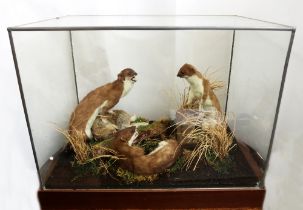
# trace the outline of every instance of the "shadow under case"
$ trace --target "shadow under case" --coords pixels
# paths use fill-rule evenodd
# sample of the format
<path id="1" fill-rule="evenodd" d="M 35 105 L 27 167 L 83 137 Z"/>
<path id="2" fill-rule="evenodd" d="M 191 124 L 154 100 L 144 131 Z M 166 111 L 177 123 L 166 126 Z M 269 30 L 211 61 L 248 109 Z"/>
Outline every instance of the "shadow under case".
<path id="1" fill-rule="evenodd" d="M 66 16 L 8 28 L 9 34 L 24 111 L 41 186 L 39 197 L 42 208 L 55 208 L 60 200 L 65 202 L 60 204 L 62 208 L 78 207 L 127 208 L 191 208 L 214 207 L 261 207 L 264 196 L 264 179 L 272 147 L 287 68 L 295 32 L 294 27 L 238 16 Z M 169 155 L 170 147 L 174 147 L 175 152 Z"/>

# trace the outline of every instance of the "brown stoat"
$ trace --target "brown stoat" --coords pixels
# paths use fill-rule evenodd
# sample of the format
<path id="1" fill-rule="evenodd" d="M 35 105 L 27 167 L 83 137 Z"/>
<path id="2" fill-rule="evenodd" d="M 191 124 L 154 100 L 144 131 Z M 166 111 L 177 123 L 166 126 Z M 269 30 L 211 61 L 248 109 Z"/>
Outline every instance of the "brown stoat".
<path id="1" fill-rule="evenodd" d="M 93 136 L 91 130 L 94 121 L 99 113 L 103 114 L 106 113 L 118 103 L 121 97 L 125 96 L 131 89 L 136 81 L 135 76 L 136 78 L 137 73 L 133 70 L 127 67 L 118 74 L 118 78 L 114 81 L 97 88 L 86 95 L 80 102 L 77 106 L 71 116 L 69 124 L 69 131 L 71 135 L 78 134 L 84 135 L 84 139 L 91 139 Z"/>
<path id="2" fill-rule="evenodd" d="M 185 78 L 190 85 L 190 89 L 187 104 L 192 104 L 193 100 L 197 98 L 202 99 L 202 107 L 211 107 L 211 106 L 215 107 L 218 112 L 221 112 L 221 109 L 219 101 L 212 89 L 210 85 L 210 83 L 193 65 L 189 64 L 184 64 L 180 69 L 177 75 L 177 76 L 181 78 Z"/>
<path id="3" fill-rule="evenodd" d="M 113 148 L 117 153 L 123 157 L 125 157 L 120 159 L 121 167 L 130 171 L 136 174 L 143 175 L 149 175 L 156 174 L 162 172 L 169 167 L 174 164 L 179 154 L 179 149 L 177 141 L 171 139 L 169 140 L 161 141 L 156 149 L 155 149 L 150 153 L 144 156 L 144 150 L 140 147 L 136 146 L 132 146 L 133 142 L 137 138 L 138 134 L 135 126 L 132 126 L 117 132 L 114 139 L 112 143 Z"/>

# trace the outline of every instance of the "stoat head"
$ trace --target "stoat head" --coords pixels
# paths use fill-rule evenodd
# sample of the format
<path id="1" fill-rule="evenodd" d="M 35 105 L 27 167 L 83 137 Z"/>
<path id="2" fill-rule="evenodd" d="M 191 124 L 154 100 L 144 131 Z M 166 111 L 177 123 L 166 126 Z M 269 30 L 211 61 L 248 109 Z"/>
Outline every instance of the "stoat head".
<path id="1" fill-rule="evenodd" d="M 123 70 L 118 74 L 118 80 L 123 81 L 129 80 L 130 81 L 133 83 L 137 82 L 136 81 L 136 78 L 137 74 L 134 70 L 130 68 L 127 68 Z"/>
<path id="2" fill-rule="evenodd" d="M 133 127 L 130 127 L 120 130 L 117 132 L 116 133 L 115 137 L 116 139 L 126 143 L 130 146 L 133 144 L 134 140 L 138 137 L 138 133 L 135 126 L 131 126 Z"/>
<path id="3" fill-rule="evenodd" d="M 181 78 L 185 78 L 185 79 L 194 75 L 197 73 L 197 69 L 196 71 L 195 67 L 190 64 L 187 64 L 187 63 L 183 65 L 180 69 L 177 75 L 177 76 Z"/>

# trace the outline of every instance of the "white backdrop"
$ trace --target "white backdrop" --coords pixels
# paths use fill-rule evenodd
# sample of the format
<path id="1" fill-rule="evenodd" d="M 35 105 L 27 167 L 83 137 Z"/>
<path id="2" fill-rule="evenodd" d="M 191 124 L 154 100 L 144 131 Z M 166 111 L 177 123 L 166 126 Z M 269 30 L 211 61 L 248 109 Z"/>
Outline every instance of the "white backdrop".
<path id="1" fill-rule="evenodd" d="M 230 55 L 232 43 L 232 31 L 226 31 L 211 30 L 207 31 L 72 31 L 75 66 L 77 77 L 79 97 L 81 99 L 90 91 L 99 86 L 115 79 L 120 71 L 127 67 L 133 68 L 138 74 L 138 80 L 131 92 L 127 97 L 121 99 L 116 108 L 121 108 L 139 116 L 143 116 L 153 120 L 169 117 L 169 110 L 174 109 L 178 106 L 179 93 L 183 91 L 184 87 L 189 85 L 184 81 L 176 76 L 179 68 L 186 62 L 193 64 L 202 71 L 205 71 L 209 66 L 210 72 L 214 70 L 213 77 L 227 84 L 230 61 Z M 226 88 L 222 88 L 222 90 L 218 93 L 222 108 L 224 111 L 225 105 Z"/>
<path id="2" fill-rule="evenodd" d="M 0 83 L 0 114 L 1 118 L 0 129 L 1 134 L 0 141 L 0 162 L 2 166 L 0 184 L 0 209 L 23 209 L 27 210 L 40 209 L 35 195 L 38 188 L 38 180 L 29 141 L 16 79 L 7 33 L 5 27 L 57 16 L 69 14 L 235 14 L 273 21 L 297 26 L 297 32 L 284 91 L 274 146 L 266 181 L 267 193 L 263 209 L 270 210 L 278 210 L 291 209 L 296 210 L 303 209 L 302 201 L 303 197 L 303 169 L 302 165 L 303 155 L 301 151 L 303 147 L 303 132 L 301 126 L 303 99 L 302 71 L 303 67 L 303 40 L 302 3 L 298 0 L 270 0 L 266 1 L 258 0 L 208 0 L 204 1 L 192 0 L 185 1 L 159 0 L 150 1 L 146 0 L 124 0 L 118 1 L 92 0 L 88 1 L 72 0 L 54 0 L 50 1 L 26 0 L 1 0 L 0 5 L 0 56 L 1 60 Z"/>

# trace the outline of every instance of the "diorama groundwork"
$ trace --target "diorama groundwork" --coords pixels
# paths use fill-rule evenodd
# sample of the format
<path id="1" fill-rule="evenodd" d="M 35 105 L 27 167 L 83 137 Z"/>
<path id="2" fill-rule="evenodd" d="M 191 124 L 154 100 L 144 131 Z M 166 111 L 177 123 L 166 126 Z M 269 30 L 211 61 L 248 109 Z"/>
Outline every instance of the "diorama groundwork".
<path id="1" fill-rule="evenodd" d="M 220 157 L 216 151 L 211 149 L 203 151 L 200 155 L 193 156 L 193 152 L 197 151 L 200 145 L 192 139 L 187 141 L 184 140 L 190 131 L 186 133 L 182 133 L 182 139 L 180 143 L 181 152 L 174 164 L 170 167 L 157 174 L 147 175 L 134 174 L 133 172 L 123 169 L 119 164 L 119 158 L 123 158 L 111 151 L 110 144 L 114 134 L 107 139 L 100 141 L 92 140 L 87 143 L 85 152 L 89 153 L 86 160 L 77 158 L 80 155 L 76 153 L 73 145 L 69 144 L 54 158 L 57 160 L 52 162 L 53 166 L 45 165 L 46 170 L 45 185 L 46 188 L 77 188 L 81 189 L 90 188 L 144 188 L 195 187 L 256 186 L 260 178 L 252 164 L 257 165 L 262 161 L 254 151 L 241 143 L 239 144 L 228 127 L 225 127 L 226 135 L 231 137 L 227 154 Z M 141 126 L 137 127 L 138 134 L 136 145 L 143 148 L 146 156 L 157 147 L 160 141 L 173 138 L 178 140 L 178 123 L 167 120 L 162 120 L 151 122 L 143 118 L 137 118 L 135 122 L 147 122 Z M 249 149 L 245 151 L 242 148 L 243 146 Z M 252 157 L 247 161 L 247 155 Z M 205 135 L 211 135 L 206 133 Z M 258 165 L 258 168 L 262 167 Z"/>

